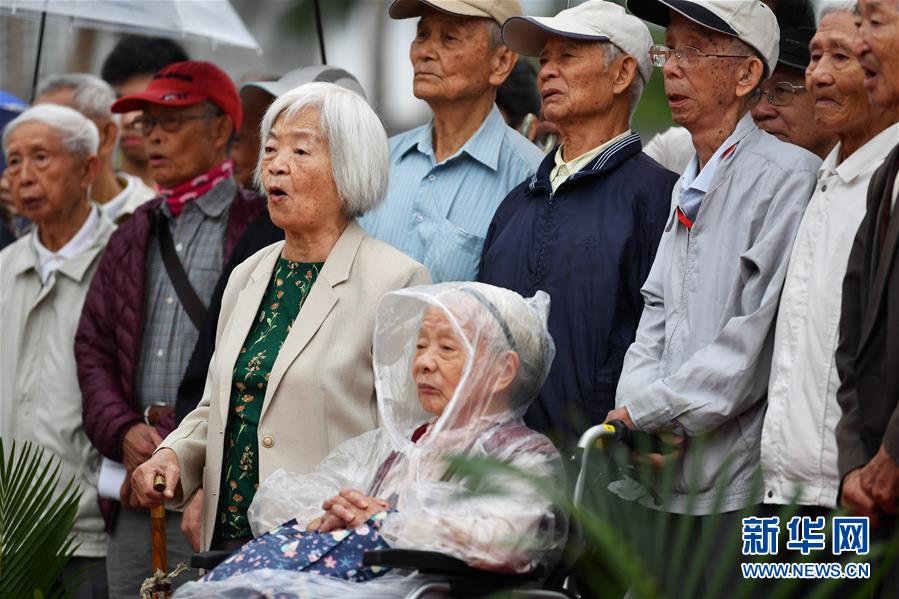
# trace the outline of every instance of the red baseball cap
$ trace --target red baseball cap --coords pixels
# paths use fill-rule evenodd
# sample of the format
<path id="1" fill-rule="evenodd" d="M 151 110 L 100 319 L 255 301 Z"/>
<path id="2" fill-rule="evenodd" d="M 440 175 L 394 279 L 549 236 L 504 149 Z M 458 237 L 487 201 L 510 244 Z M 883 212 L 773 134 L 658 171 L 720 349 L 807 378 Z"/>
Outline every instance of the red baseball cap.
<path id="1" fill-rule="evenodd" d="M 207 100 L 214 104 L 233 120 L 235 131 L 240 128 L 242 119 L 242 107 L 237 90 L 230 78 L 221 69 L 209 62 L 189 60 L 170 64 L 156 73 L 143 92 L 122 97 L 113 103 L 111 110 L 115 113 L 124 113 L 142 109 L 146 103 L 168 106 L 188 106 Z"/>

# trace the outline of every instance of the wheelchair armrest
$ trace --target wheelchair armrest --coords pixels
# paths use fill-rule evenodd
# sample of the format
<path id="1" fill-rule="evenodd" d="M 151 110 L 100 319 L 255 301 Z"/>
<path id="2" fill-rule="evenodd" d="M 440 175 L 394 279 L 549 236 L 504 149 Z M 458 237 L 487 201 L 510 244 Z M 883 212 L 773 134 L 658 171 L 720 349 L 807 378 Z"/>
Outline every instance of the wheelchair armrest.
<path id="1" fill-rule="evenodd" d="M 369 566 L 374 565 L 409 570 L 416 570 L 422 573 L 456 577 L 497 580 L 501 579 L 521 582 L 541 579 L 544 575 L 544 569 L 541 565 L 529 572 L 520 574 L 495 572 L 472 567 L 460 559 L 437 552 L 400 549 L 386 549 L 374 551 L 366 551 L 363 556 L 363 564 Z"/>
<path id="2" fill-rule="evenodd" d="M 190 567 L 207 570 L 211 570 L 231 556 L 234 551 L 226 550 L 212 550 L 192 555 L 190 562 Z"/>

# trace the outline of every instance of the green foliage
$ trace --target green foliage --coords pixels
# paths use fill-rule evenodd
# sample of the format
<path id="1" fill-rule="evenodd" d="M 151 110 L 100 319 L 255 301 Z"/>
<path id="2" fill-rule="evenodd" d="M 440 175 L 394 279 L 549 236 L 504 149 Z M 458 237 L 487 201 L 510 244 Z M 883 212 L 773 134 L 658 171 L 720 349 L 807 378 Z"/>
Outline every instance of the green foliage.
<path id="1" fill-rule="evenodd" d="M 582 534 L 585 552 L 569 541 L 569 546 L 577 555 L 577 581 L 586 596 L 621 598 L 629 589 L 632 597 L 643 599 L 673 599 L 681 597 L 778 598 L 806 597 L 812 599 L 868 597 L 885 570 L 895 566 L 899 543 L 876 544 L 872 535 L 872 552 L 864 558 L 851 554 L 842 562 L 872 562 L 871 579 L 851 581 L 851 586 L 840 580 L 742 579 L 739 562 L 833 562 L 841 559 L 830 554 L 830 522 L 826 527 L 828 549 L 803 557 L 797 552 L 785 551 L 786 523 L 799 509 L 795 506 L 781 506 L 776 510 L 762 515 L 756 505 L 738 516 L 708 517 L 700 527 L 694 518 L 645 507 L 637 501 L 624 500 L 608 490 L 610 484 L 629 480 L 632 489 L 652 487 L 657 507 L 666 503 L 675 485 L 676 468 L 674 464 L 660 470 L 633 464 L 627 450 L 619 446 L 603 452 L 594 451 L 585 477 L 588 482 L 584 502 L 578 506 L 573 504 L 570 491 L 508 465 L 486 458 L 458 458 L 453 460 L 454 475 L 467 477 L 477 492 L 502 495 L 503 491 L 488 482 L 513 475 L 530 481 L 554 504 L 564 506 Z M 780 555 L 761 558 L 743 556 L 740 517 L 778 515 L 781 523 Z M 715 503 L 720 506 L 727 489 L 717 488 Z M 687 495 L 687 508 L 692 508 L 695 496 Z M 568 474 L 572 488 L 577 473 L 572 471 Z M 759 477 L 754 495 L 760 496 L 761 481 Z M 889 560 L 878 561 L 884 554 Z"/>
<path id="2" fill-rule="evenodd" d="M 54 585 L 76 548 L 71 532 L 75 522 L 81 492 L 72 477 L 60 492 L 60 464 L 57 458 L 44 452 L 40 447 L 27 442 L 18 446 L 14 442 L 8 453 L 0 438 L 0 597 L 19 598 L 33 597 L 37 598 L 65 596 L 65 590 Z"/>

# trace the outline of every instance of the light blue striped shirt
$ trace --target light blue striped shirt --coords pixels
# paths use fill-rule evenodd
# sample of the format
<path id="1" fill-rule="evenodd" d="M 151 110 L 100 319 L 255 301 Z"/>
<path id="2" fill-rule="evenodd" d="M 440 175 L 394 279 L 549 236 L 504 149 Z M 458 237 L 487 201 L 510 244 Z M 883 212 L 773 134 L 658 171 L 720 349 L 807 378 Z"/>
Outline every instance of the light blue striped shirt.
<path id="1" fill-rule="evenodd" d="M 512 188 L 533 176 L 543 157 L 542 151 L 506 124 L 495 104 L 480 128 L 454 155 L 437 164 L 432 145 L 432 122 L 390 138 L 391 161 L 388 194 L 380 206 L 360 219 L 360 223 L 370 235 L 395 247 L 427 267 L 434 282 L 475 279 L 485 235 L 496 209 Z"/>

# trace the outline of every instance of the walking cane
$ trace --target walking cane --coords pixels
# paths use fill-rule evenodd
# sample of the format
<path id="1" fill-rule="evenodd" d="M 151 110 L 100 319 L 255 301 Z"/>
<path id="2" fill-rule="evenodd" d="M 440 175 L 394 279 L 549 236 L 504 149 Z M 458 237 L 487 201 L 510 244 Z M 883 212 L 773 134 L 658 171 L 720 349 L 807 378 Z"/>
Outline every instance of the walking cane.
<path id="1" fill-rule="evenodd" d="M 166 515 L 165 504 L 150 508 L 152 539 L 152 566 L 154 576 L 159 572 L 168 573 L 166 527 L 165 521 Z M 154 599 L 168 599 L 171 595 L 171 585 L 170 580 L 156 585 L 153 594 Z M 155 474 L 153 488 L 161 494 L 166 488 L 166 481 L 163 474 Z"/>

